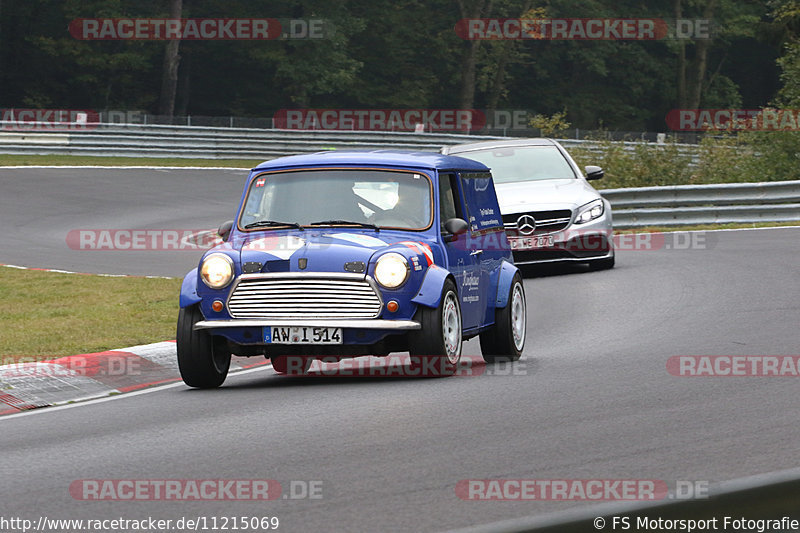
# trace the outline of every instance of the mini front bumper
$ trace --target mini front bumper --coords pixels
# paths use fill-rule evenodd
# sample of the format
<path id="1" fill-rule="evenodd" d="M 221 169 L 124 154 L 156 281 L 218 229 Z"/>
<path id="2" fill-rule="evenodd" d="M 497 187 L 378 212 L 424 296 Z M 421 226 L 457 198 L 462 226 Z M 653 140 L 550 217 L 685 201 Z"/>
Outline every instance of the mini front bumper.
<path id="1" fill-rule="evenodd" d="M 339 327 L 345 329 L 371 329 L 397 331 L 416 330 L 421 329 L 420 323 L 412 320 L 359 319 L 352 320 L 340 319 L 311 319 L 303 317 L 296 319 L 245 319 L 223 320 L 205 320 L 197 322 L 194 326 L 194 330 L 205 329 L 262 327 L 268 326 L 275 327 L 303 326 L 312 327 Z"/>

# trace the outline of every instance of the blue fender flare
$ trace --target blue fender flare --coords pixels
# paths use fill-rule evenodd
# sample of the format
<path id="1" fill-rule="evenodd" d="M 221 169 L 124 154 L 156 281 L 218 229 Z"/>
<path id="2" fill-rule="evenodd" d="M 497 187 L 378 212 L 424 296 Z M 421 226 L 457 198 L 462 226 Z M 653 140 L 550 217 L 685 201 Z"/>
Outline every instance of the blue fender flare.
<path id="1" fill-rule="evenodd" d="M 508 303 L 508 300 L 513 278 L 519 270 L 516 266 L 506 261 L 503 261 L 498 278 L 497 291 L 495 306 L 497 309 L 506 307 Z"/>
<path id="2" fill-rule="evenodd" d="M 197 268 L 195 268 L 186 275 L 183 280 L 180 292 L 179 304 L 180 308 L 185 308 L 200 302 L 202 299 L 197 293 L 197 279 L 198 277 Z"/>
<path id="3" fill-rule="evenodd" d="M 411 301 L 417 304 L 432 308 L 437 308 L 440 302 L 442 289 L 447 278 L 455 280 L 449 271 L 434 264 L 429 267 L 421 286 L 417 294 Z"/>

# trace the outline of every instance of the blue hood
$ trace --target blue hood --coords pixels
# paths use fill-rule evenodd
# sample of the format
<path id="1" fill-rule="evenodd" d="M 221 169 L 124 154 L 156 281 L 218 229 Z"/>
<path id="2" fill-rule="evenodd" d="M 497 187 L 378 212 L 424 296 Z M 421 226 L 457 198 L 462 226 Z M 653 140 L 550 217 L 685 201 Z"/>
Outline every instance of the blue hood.
<path id="1" fill-rule="evenodd" d="M 342 228 L 321 228 L 310 230 L 304 230 L 257 232 L 245 235 L 239 234 L 230 244 L 233 249 L 238 251 L 243 269 L 248 263 L 250 271 L 279 272 L 359 272 L 359 262 L 366 268 L 375 252 L 397 247 L 406 250 L 405 256 L 411 251 L 407 245 L 397 243 L 409 242 L 408 233 L 382 232 L 366 235 L 361 232 L 342 231 Z M 306 263 L 303 269 L 301 258 Z M 261 265 L 256 271 L 256 263 Z"/>

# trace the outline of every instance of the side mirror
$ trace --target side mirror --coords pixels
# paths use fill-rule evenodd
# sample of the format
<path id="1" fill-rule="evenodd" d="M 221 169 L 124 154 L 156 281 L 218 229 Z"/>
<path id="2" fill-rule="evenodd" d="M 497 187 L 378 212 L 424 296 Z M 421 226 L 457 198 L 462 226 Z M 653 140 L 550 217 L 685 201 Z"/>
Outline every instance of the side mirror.
<path id="1" fill-rule="evenodd" d="M 602 168 L 598 166 L 593 165 L 585 166 L 586 176 L 586 180 L 595 180 L 603 178 L 604 172 Z"/>
<path id="2" fill-rule="evenodd" d="M 446 233 L 443 235 L 445 242 L 450 242 L 453 240 L 459 235 L 466 233 L 469 227 L 467 222 L 460 218 L 450 218 L 444 224 L 444 229 Z"/>
<path id="3" fill-rule="evenodd" d="M 233 222 L 234 221 L 230 220 L 225 222 L 220 225 L 217 231 L 218 235 L 222 238 L 223 241 L 227 241 L 230 234 L 232 230 Z"/>

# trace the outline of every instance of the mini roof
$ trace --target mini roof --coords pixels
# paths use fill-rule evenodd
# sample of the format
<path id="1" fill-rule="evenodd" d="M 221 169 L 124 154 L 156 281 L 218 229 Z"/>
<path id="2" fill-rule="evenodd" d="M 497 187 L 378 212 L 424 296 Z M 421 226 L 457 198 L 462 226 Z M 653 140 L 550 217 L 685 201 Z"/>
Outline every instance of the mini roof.
<path id="1" fill-rule="evenodd" d="M 334 150 L 324 152 L 284 157 L 263 162 L 252 170 L 271 170 L 287 168 L 328 166 L 372 166 L 406 168 L 414 168 L 434 170 L 463 170 L 479 172 L 489 172 L 488 167 L 478 162 L 469 159 L 432 152 L 421 152 L 394 150 L 353 151 L 343 151 Z"/>

